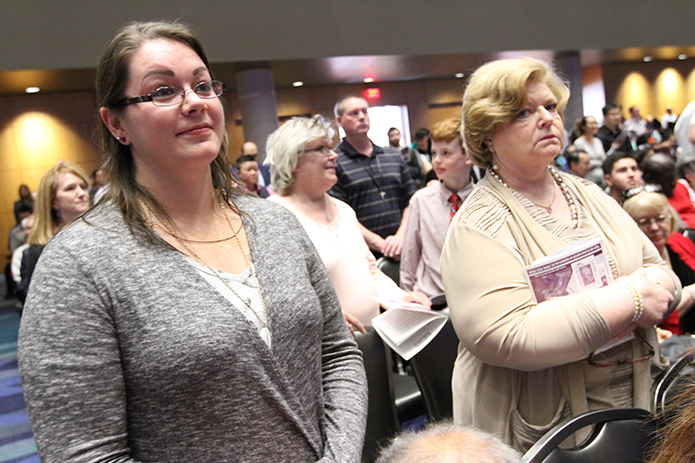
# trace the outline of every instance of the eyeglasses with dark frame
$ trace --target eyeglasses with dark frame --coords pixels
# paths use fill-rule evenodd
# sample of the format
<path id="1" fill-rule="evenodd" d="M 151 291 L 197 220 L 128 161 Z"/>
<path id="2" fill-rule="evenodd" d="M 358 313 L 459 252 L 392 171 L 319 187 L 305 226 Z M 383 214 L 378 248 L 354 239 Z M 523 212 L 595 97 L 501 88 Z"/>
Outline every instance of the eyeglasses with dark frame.
<path id="1" fill-rule="evenodd" d="M 220 81 L 213 80 L 199 82 L 195 87 L 186 89 L 175 86 L 163 86 L 159 87 L 153 92 L 149 94 L 130 98 L 124 98 L 116 103 L 117 107 L 146 102 L 151 102 L 156 106 L 164 107 L 165 106 L 171 106 L 179 104 L 183 101 L 187 92 L 192 90 L 199 98 L 206 99 L 212 99 L 221 96 L 225 89 L 225 84 Z"/>
<path id="2" fill-rule="evenodd" d="M 647 347 L 647 351 L 646 355 L 640 358 L 634 359 L 629 359 L 619 360 L 615 362 L 605 363 L 594 360 L 594 353 L 591 353 L 588 357 L 588 364 L 599 367 L 611 367 L 618 366 L 624 364 L 629 364 L 636 363 L 648 360 L 654 357 L 655 352 L 652 346 L 638 333 L 634 332 L 636 338 L 640 341 L 642 345 Z"/>

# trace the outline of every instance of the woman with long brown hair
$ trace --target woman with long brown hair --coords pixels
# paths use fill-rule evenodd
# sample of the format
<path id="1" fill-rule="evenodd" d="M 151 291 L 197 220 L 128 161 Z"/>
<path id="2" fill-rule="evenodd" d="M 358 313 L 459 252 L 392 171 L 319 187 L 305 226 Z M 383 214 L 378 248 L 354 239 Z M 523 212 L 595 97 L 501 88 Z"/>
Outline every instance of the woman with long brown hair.
<path id="1" fill-rule="evenodd" d="M 168 22 L 134 23 L 122 28 L 106 47 L 97 70 L 97 101 L 100 108 L 102 142 L 111 195 L 49 243 L 38 265 L 20 329 L 19 354 L 22 383 L 41 461 L 47 462 L 108 461 L 131 462 L 312 461 L 351 462 L 360 458 L 366 415 L 366 382 L 360 353 L 345 324 L 334 289 L 316 251 L 294 216 L 283 208 L 232 188 L 226 149 L 222 101 L 224 85 L 215 79 L 201 44 L 184 24 Z"/>

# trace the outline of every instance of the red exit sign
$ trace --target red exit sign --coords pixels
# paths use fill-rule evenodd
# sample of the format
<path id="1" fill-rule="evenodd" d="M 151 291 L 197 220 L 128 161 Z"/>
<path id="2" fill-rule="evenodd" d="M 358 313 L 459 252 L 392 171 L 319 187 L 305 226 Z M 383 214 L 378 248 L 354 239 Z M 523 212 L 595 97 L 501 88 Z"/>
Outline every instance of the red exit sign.
<path id="1" fill-rule="evenodd" d="M 365 98 L 370 99 L 376 99 L 380 98 L 380 89 L 378 88 L 369 88 L 364 91 L 364 94 Z"/>

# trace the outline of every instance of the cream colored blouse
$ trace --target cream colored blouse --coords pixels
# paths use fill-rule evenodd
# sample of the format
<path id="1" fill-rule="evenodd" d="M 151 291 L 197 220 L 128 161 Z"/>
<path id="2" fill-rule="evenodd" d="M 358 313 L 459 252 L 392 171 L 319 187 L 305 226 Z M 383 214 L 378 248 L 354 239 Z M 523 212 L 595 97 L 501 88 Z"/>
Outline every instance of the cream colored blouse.
<path id="1" fill-rule="evenodd" d="M 590 293 L 573 294 L 536 304 L 521 269 L 540 258 L 558 251 L 579 239 L 601 237 L 606 244 L 614 278 L 630 274 L 641 266 L 658 265 L 670 272 L 678 290 L 675 299 L 680 300 L 680 282 L 660 258 L 655 248 L 618 204 L 595 185 L 585 180 L 563 174 L 562 178 L 578 200 L 579 228 L 571 229 L 489 175 L 484 178 L 462 207 L 450 227 L 442 256 L 442 272 L 453 323 L 461 342 L 452 380 L 455 422 L 476 426 L 496 434 L 521 451 L 525 451 L 548 430 L 562 419 L 592 410 L 617 406 L 651 407 L 650 390 L 653 376 L 665 367 L 654 330 L 637 330 L 645 342 L 636 339 L 619 345 L 597 356 L 596 360 L 604 363 L 641 358 L 648 354 L 647 342 L 657 351 L 653 359 L 611 367 L 592 366 L 585 357 L 613 338 L 608 324 L 598 311 Z"/>

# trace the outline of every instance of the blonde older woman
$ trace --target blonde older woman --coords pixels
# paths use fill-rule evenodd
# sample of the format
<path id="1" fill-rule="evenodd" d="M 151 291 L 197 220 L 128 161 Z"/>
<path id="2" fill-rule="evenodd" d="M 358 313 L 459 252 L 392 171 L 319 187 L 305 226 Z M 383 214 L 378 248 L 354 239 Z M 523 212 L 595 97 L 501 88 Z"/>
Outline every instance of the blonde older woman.
<path id="1" fill-rule="evenodd" d="M 677 308 L 660 326 L 676 334 L 687 332 L 692 333 L 695 328 L 692 309 L 695 305 L 695 244 L 680 233 L 680 229 L 683 225 L 677 213 L 669 203 L 667 198 L 662 193 L 649 190 L 652 185 L 645 187 L 637 187 L 627 191 L 623 207 L 637 224 L 640 229 L 653 243 L 660 255 L 664 259 L 679 278 L 683 286 L 681 301 Z"/>
<path id="2" fill-rule="evenodd" d="M 479 68 L 471 77 L 463 99 L 464 138 L 471 161 L 489 172 L 460 209 L 451 225 L 442 256 L 442 273 L 454 325 L 461 342 L 453 377 L 454 420 L 459 423 L 474 425 L 501 436 L 505 441 L 524 451 L 563 418 L 606 407 L 650 407 L 649 394 L 653 372 L 662 368 L 654 326 L 661 321 L 680 296 L 680 283 L 633 221 L 617 204 L 590 182 L 559 173 L 549 166 L 564 146 L 563 112 L 569 96 L 568 88 L 546 63 L 531 58 L 494 61 Z M 536 303 L 522 268 L 579 240 L 600 237 L 605 242 L 615 285 Z M 596 350 L 631 331 L 635 336 L 603 352 Z"/>
<path id="3" fill-rule="evenodd" d="M 283 205 L 296 215 L 317 248 L 336 289 L 343 310 L 349 323 L 359 327 L 349 315 L 355 316 L 361 324 L 371 325 L 371 319 L 379 314 L 379 304 L 373 297 L 414 301 L 429 306 L 428 298 L 422 292 L 406 293 L 376 267 L 375 259 L 362 236 L 355 213 L 347 204 L 326 194 L 337 181 L 335 170 L 337 155 L 331 148 L 334 132 L 327 121 L 318 115 L 311 118 L 293 118 L 268 137 L 266 161 L 271 167 L 271 182 L 277 194 L 268 199 Z"/>

